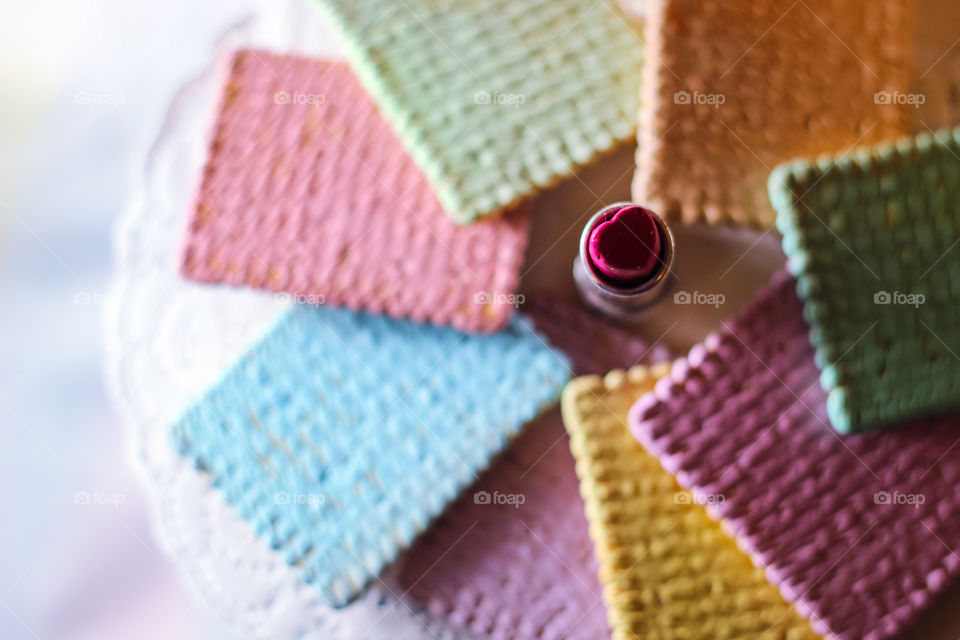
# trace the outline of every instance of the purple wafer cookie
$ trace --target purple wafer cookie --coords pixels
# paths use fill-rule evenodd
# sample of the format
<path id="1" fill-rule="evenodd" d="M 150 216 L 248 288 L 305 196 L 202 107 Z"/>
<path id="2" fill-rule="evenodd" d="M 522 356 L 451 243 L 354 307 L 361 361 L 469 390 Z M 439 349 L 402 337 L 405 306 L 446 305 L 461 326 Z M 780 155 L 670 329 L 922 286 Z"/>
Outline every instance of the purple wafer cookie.
<path id="1" fill-rule="evenodd" d="M 558 410 L 550 411 L 531 423 L 480 479 L 424 534 L 404 557 L 399 586 L 427 606 L 429 610 L 473 631 L 501 639 L 571 639 L 594 640 L 609 635 L 594 556 L 567 436 Z M 654 346 L 630 330 L 611 325 L 574 304 L 539 297 L 525 304 L 523 312 L 532 318 L 539 332 L 568 355 L 577 374 L 602 373 L 614 368 L 668 360 L 669 352 L 664 346 Z"/>
<path id="2" fill-rule="evenodd" d="M 561 349 L 571 361 L 574 375 L 603 374 L 615 368 L 628 368 L 637 364 L 651 364 L 668 360 L 673 357 L 669 348 L 661 344 L 653 344 L 634 330 L 614 324 L 587 310 L 580 304 L 567 302 L 544 296 L 536 296 L 525 302 L 522 311 L 532 319 L 539 333 L 547 338 L 551 344 Z"/>
<path id="3" fill-rule="evenodd" d="M 889 432 L 844 436 L 834 433 L 827 420 L 825 398 L 793 279 L 782 273 L 734 320 L 695 349 L 630 410 L 630 427 L 638 439 L 735 534 L 744 547 L 800 613 L 810 617 L 816 631 L 846 640 L 877 640 L 893 637 L 915 621 L 960 569 L 960 497 L 960 416 L 911 423 Z"/>

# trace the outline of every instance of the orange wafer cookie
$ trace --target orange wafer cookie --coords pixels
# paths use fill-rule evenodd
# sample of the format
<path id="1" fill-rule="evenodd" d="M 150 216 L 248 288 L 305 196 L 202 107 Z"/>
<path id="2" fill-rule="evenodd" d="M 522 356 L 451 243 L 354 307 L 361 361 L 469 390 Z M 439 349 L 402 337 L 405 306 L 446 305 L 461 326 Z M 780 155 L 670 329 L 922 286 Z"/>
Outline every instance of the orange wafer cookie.
<path id="1" fill-rule="evenodd" d="M 653 0 L 647 8 L 647 64 L 644 71 L 634 198 L 664 215 L 688 222 L 728 223 L 766 228 L 774 223 L 774 212 L 767 200 L 766 179 L 777 163 L 797 157 L 842 151 L 855 145 L 874 142 L 906 133 L 909 105 L 895 103 L 893 96 L 909 86 L 911 55 L 911 0 Z"/>

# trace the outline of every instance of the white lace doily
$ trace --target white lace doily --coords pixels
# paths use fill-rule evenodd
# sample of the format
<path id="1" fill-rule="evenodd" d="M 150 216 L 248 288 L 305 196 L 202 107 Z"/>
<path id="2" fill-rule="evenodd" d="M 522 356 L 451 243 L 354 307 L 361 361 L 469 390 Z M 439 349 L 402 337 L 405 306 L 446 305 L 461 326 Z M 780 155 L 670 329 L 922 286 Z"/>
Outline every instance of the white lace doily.
<path id="1" fill-rule="evenodd" d="M 252 528 L 225 504 L 206 478 L 174 454 L 166 428 L 188 403 L 215 380 L 272 321 L 285 305 L 270 294 L 189 283 L 177 275 L 177 255 L 190 199 L 198 178 L 220 78 L 219 61 L 178 91 L 160 132 L 148 152 L 135 195 L 118 224 L 115 236 L 115 277 L 107 307 L 106 330 L 108 383 L 123 422 L 129 429 L 133 457 L 152 505 L 155 533 L 183 580 L 223 623 L 242 636 L 269 638 L 458 638 L 469 637 L 413 609 L 382 581 L 352 605 L 335 611 L 321 604 L 309 586 L 253 533 Z M 306 0 L 267 1 L 259 12 L 227 32 L 218 44 L 218 61 L 234 48 L 251 46 L 273 50 L 336 57 L 337 46 Z"/>

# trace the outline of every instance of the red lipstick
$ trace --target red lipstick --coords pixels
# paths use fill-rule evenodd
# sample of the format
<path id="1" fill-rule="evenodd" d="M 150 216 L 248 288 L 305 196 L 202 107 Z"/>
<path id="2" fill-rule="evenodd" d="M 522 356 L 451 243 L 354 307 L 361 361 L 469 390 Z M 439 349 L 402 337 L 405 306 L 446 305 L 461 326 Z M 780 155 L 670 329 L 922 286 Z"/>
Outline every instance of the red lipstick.
<path id="1" fill-rule="evenodd" d="M 587 305 L 619 320 L 632 320 L 636 314 L 659 300 L 669 287 L 674 245 L 672 234 L 661 218 L 649 209 L 633 203 L 622 202 L 607 206 L 591 217 L 581 236 L 579 255 L 574 263 L 574 278 L 581 296 Z"/>

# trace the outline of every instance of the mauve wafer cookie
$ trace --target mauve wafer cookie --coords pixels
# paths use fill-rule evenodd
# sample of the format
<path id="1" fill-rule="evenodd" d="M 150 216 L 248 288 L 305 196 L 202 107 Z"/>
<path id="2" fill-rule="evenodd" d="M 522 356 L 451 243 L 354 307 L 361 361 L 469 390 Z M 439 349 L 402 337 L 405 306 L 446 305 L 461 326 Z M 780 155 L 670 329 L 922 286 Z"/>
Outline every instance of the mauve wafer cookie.
<path id="1" fill-rule="evenodd" d="M 568 440 L 557 408 L 535 419 L 469 490 L 465 491 L 403 557 L 397 585 L 435 613 L 473 631 L 499 640 L 596 639 L 609 634 L 594 558 Z M 616 326 L 586 311 L 580 304 L 532 294 L 522 305 L 523 313 L 531 318 L 538 333 L 568 357 L 576 374 L 599 373 L 618 367 L 661 362 L 669 358 L 669 351 L 631 330 Z"/>
<path id="2" fill-rule="evenodd" d="M 895 637 L 918 620 L 960 571 L 960 416 L 905 424 L 894 430 L 843 436 L 835 433 L 827 422 L 826 403 L 793 279 L 781 272 L 731 323 L 697 347 L 630 410 L 631 431 L 681 483 L 702 500 L 722 496 L 709 502 L 708 511 L 718 517 L 800 613 L 810 617 L 815 630 L 845 640 L 880 640 Z"/>

